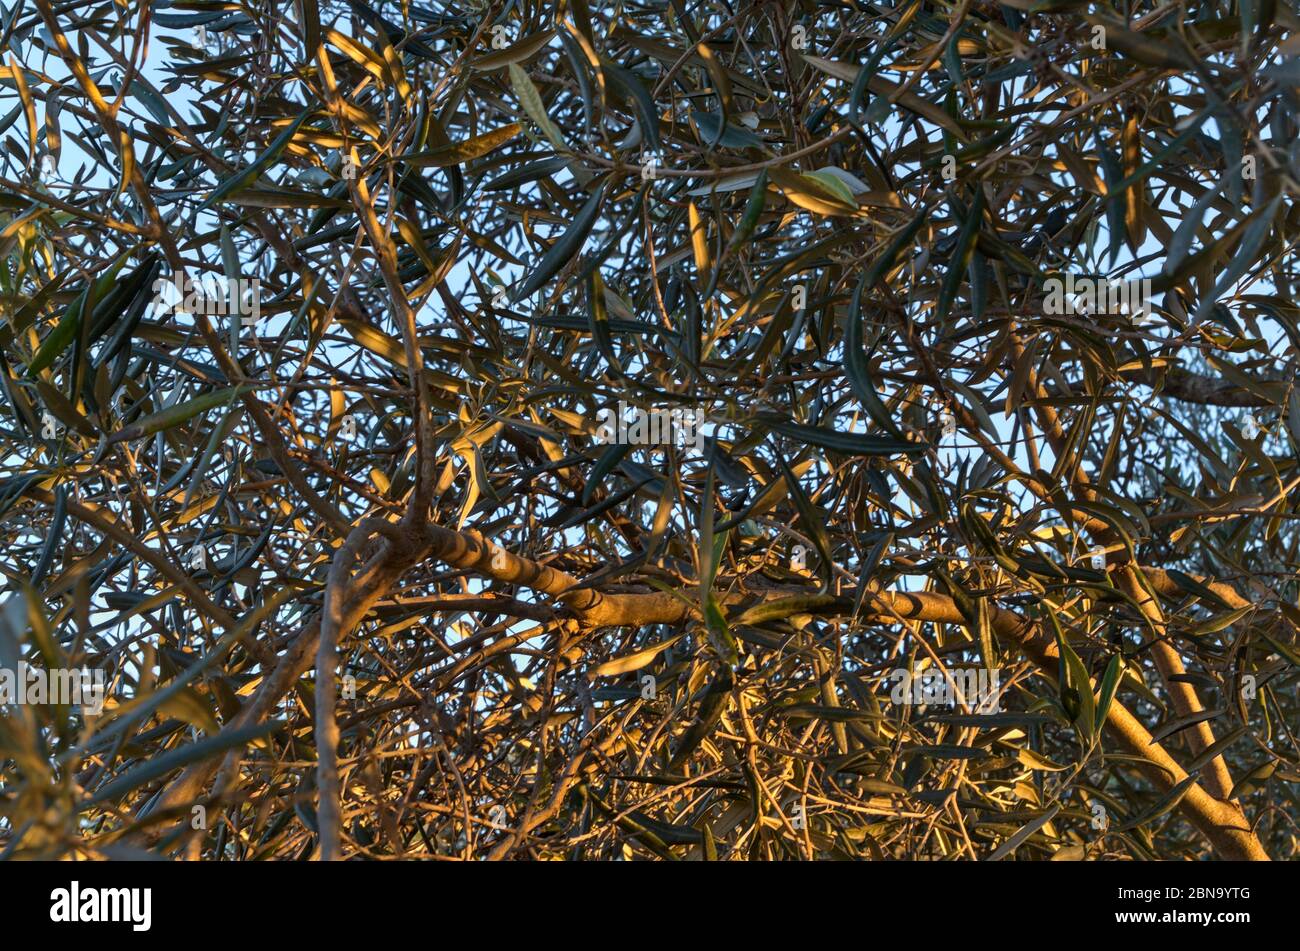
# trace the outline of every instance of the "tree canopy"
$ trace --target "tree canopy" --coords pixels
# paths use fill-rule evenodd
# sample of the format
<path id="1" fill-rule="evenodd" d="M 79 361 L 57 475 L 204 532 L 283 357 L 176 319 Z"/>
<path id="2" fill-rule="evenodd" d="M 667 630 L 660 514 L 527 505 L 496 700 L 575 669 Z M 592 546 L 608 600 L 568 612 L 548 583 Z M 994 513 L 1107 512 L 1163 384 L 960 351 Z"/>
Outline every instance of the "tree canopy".
<path id="1" fill-rule="evenodd" d="M 30 2 L 0 8 L 0 255 L 0 667 L 103 671 L 105 704 L 0 702 L 0 856 L 13 857 L 718 859 L 1287 858 L 1297 854 L 1300 396 L 1296 391 L 1300 24 L 1288 0 L 765 2 L 138 2 Z"/>

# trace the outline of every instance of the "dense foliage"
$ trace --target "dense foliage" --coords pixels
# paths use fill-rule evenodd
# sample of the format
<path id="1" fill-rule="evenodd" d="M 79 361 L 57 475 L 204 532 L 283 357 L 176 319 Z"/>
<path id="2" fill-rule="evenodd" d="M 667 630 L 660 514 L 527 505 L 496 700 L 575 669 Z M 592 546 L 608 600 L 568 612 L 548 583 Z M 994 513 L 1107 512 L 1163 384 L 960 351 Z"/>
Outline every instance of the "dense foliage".
<path id="1" fill-rule="evenodd" d="M 1118 5 L 1063 0 L 846 2 L 282 3 L 21 0 L 1 13 L 0 566 L 0 665 L 104 671 L 105 705 L 10 702 L 0 709 L 0 854 L 5 857 L 380 858 L 1288 858 L 1296 853 L 1300 393 L 1296 393 L 1300 25 L 1287 0 Z M 607 424 L 676 409 L 674 441 Z"/>

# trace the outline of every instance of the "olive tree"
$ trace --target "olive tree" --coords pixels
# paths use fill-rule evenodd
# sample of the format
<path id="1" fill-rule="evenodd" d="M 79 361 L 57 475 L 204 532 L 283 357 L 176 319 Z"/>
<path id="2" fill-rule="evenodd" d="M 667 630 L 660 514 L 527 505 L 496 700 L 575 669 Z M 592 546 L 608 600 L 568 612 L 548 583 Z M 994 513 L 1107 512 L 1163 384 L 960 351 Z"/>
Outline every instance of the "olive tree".
<path id="1" fill-rule="evenodd" d="M 1297 445 L 1297 19 L 1287 0 L 1117 5 L 1071 1 L 691 2 L 155 3 L 33 0 L 0 10 L 3 245 L 0 265 L 1 667 L 31 676 L 86 670 L 103 679 L 102 703 L 0 691 L 0 855 L 34 857 L 168 855 L 195 858 L 1287 858 L 1297 851 Z"/>

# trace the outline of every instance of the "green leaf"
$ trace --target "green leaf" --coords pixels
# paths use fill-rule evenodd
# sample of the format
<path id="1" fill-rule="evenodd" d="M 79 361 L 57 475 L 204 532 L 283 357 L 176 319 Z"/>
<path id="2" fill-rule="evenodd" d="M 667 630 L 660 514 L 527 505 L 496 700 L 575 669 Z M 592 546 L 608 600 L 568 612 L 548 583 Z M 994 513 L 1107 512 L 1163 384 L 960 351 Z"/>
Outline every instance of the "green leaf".
<path id="1" fill-rule="evenodd" d="M 807 443 L 837 452 L 855 456 L 917 455 L 925 452 L 930 448 L 928 443 L 876 437 L 854 433 L 849 433 L 812 426 L 787 422 L 762 420 L 767 427 L 802 443 Z"/>
<path id="2" fill-rule="evenodd" d="M 903 441 L 903 435 L 886 407 L 877 394 L 871 376 L 862 338 L 862 297 L 867 284 L 865 275 L 854 291 L 847 319 L 846 336 L 844 347 L 844 364 L 851 388 L 873 420 L 898 441 Z"/>
<path id="3" fill-rule="evenodd" d="M 792 499 L 799 514 L 801 524 L 804 530 L 811 538 L 820 555 L 819 572 L 822 578 L 824 588 L 830 586 L 832 579 L 833 558 L 829 536 L 822 515 L 816 510 L 804 491 L 801 483 L 788 466 L 783 455 L 778 452 L 776 458 Z"/>
<path id="4" fill-rule="evenodd" d="M 100 300 L 114 282 L 128 255 L 123 254 L 102 274 L 90 283 L 67 309 L 55 328 L 42 342 L 27 369 L 27 377 L 32 378 L 51 365 L 57 358 L 79 335 L 87 307 L 94 308 L 94 302 Z"/>
<path id="5" fill-rule="evenodd" d="M 1120 682 L 1120 675 L 1122 671 L 1122 664 L 1120 654 L 1115 654 L 1111 658 L 1102 677 L 1096 705 L 1096 735 L 1100 733 L 1106 722 L 1108 714 Z"/>
<path id="6" fill-rule="evenodd" d="M 1147 810 L 1112 831 L 1122 833 L 1147 825 L 1176 808 L 1186 794 L 1196 782 L 1196 776 L 1187 776 L 1164 794 Z"/>
<path id="7" fill-rule="evenodd" d="M 136 788 L 195 762 L 200 762 L 235 748 L 239 748 L 281 729 L 285 724 L 280 719 L 229 729 L 194 743 L 184 745 L 146 760 L 97 789 L 83 805 L 87 807 L 100 803 L 117 801 Z"/>
<path id="8" fill-rule="evenodd" d="M 430 167 L 443 168 L 468 162 L 488 154 L 518 136 L 522 129 L 520 123 L 511 123 L 505 126 L 479 135 L 458 144 L 432 150 L 406 154 L 398 158 L 402 161 L 416 167 Z"/>
<path id="9" fill-rule="evenodd" d="M 569 151 L 560 132 L 549 117 L 540 95 L 528 74 L 519 66 L 511 64 L 508 68 L 512 86 L 526 113 L 541 130 L 553 147 L 558 151 Z"/>
<path id="10" fill-rule="evenodd" d="M 198 396 L 150 415 L 108 436 L 109 444 L 143 438 L 171 428 L 213 408 L 231 403 L 242 394 L 252 389 L 251 385 L 245 384 L 238 387 L 221 389 Z"/>
<path id="11" fill-rule="evenodd" d="M 314 112 L 314 107 L 308 107 L 286 128 L 269 145 L 249 166 L 219 184 L 209 196 L 198 207 L 198 211 L 206 210 L 230 195 L 253 184 L 262 173 L 271 166 L 287 146 L 299 129 Z"/>
<path id="12" fill-rule="evenodd" d="M 1048 602 L 1042 601 L 1053 628 L 1059 656 L 1058 680 L 1062 704 L 1082 737 L 1090 743 L 1096 734 L 1096 709 L 1091 679 L 1081 659 L 1069 644 L 1053 607 Z"/>
<path id="13" fill-rule="evenodd" d="M 321 35 L 317 0 L 298 0 L 300 15 L 300 22 L 306 55 L 309 60 L 314 56 L 321 41 Z"/>
<path id="14" fill-rule="evenodd" d="M 616 468 L 630 449 L 631 445 L 614 443 L 607 447 L 601 454 L 587 479 L 582 496 L 582 504 L 585 508 L 590 504 L 594 494 L 603 482 L 605 477 Z"/>
<path id="15" fill-rule="evenodd" d="M 581 253 L 587 237 L 596 221 L 603 202 L 607 184 L 603 181 L 579 210 L 564 232 L 543 256 L 537 267 L 513 296 L 515 302 L 527 297 L 542 287 L 562 268 Z"/>
<path id="16" fill-rule="evenodd" d="M 763 149 L 767 146 L 762 138 L 747 129 L 723 122 L 721 118 L 715 114 L 696 111 L 691 113 L 691 117 L 699 129 L 705 143 L 711 143 L 728 148 L 754 148 Z"/>
<path id="17" fill-rule="evenodd" d="M 508 47 L 478 58 L 470 63 L 471 68 L 478 71 L 490 71 L 522 62 L 530 58 L 546 46 L 555 35 L 555 30 L 549 30 L 522 39 Z"/>
<path id="18" fill-rule="evenodd" d="M 661 146 L 659 130 L 659 117 L 653 101 L 641 81 L 631 72 L 602 57 L 601 62 L 602 71 L 607 83 L 619 96 L 632 102 L 638 117 L 643 136 L 654 150 L 659 150 Z"/>
<path id="19" fill-rule="evenodd" d="M 979 233 L 985 202 L 985 196 L 983 188 L 977 185 L 973 205 L 965 217 L 942 286 L 937 309 L 937 319 L 940 323 L 944 322 L 950 311 L 963 277 L 967 270 L 974 252 L 975 244 Z"/>
<path id="20" fill-rule="evenodd" d="M 10 323 L 16 333 L 22 333 L 30 326 L 44 309 L 52 296 L 58 291 L 71 269 L 65 268 L 47 281 L 36 294 L 31 297 L 14 315 Z"/>
<path id="21" fill-rule="evenodd" d="M 1060 803 L 1056 803 L 1020 829 L 993 852 L 985 861 L 998 861 L 1010 854 L 1055 817 L 1060 811 L 1062 807 Z"/>
<path id="22" fill-rule="evenodd" d="M 1219 298 L 1232 289 L 1237 282 L 1256 262 L 1256 257 L 1269 233 L 1284 194 L 1280 193 L 1252 215 L 1231 262 L 1221 273 L 1212 291 L 1201 299 L 1195 314 L 1197 322 L 1207 319 Z"/>

